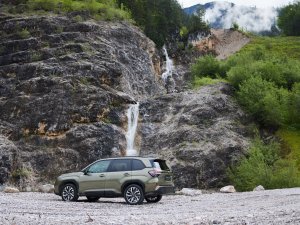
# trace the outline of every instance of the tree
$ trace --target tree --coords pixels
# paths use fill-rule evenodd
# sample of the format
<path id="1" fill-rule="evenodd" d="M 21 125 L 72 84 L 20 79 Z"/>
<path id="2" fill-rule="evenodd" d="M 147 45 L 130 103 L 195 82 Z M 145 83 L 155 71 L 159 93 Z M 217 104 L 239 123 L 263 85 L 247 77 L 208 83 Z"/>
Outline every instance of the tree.
<path id="1" fill-rule="evenodd" d="M 278 17 L 278 25 L 285 35 L 292 36 L 299 36 L 300 34 L 300 1 L 298 1 L 293 4 L 291 4 L 281 9 L 281 10 Z"/>

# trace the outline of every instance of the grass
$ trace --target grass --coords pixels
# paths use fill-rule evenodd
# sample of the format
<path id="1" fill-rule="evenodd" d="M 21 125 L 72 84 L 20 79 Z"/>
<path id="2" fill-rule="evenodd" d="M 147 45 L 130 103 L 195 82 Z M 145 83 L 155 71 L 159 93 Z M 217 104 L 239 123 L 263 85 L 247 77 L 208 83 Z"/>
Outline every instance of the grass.
<path id="1" fill-rule="evenodd" d="M 298 168 L 300 169 L 300 130 L 294 130 L 287 128 L 282 128 L 277 131 L 277 136 L 281 138 L 281 139 L 284 143 L 285 148 L 289 148 L 284 150 L 287 151 L 285 152 L 289 154 L 286 156 L 290 159 L 296 160 Z"/>
<path id="2" fill-rule="evenodd" d="M 271 54 L 277 56 L 281 56 L 279 57 L 286 56 L 284 57 L 295 59 L 300 61 L 300 37 L 295 37 L 291 36 L 287 37 L 268 37 L 252 36 L 251 38 L 251 42 L 244 47 L 239 53 L 250 52 L 260 47 L 266 50 L 267 54 Z"/>
<path id="3" fill-rule="evenodd" d="M 2 11 L 14 14 L 36 15 L 39 14 L 67 14 L 73 12 L 83 13 L 87 18 L 80 18 L 77 16 L 75 16 L 75 20 L 85 20 L 91 18 L 98 20 L 116 21 L 117 20 L 126 20 L 131 21 L 131 13 L 127 10 L 118 8 L 117 4 L 115 0 L 28 0 L 22 4 L 22 10 L 16 10 L 21 7 L 18 5 L 4 4 L 1 8 Z"/>
<path id="4" fill-rule="evenodd" d="M 198 88 L 206 85 L 210 85 L 215 84 L 221 82 L 227 82 L 226 80 L 222 79 L 213 79 L 209 77 L 202 77 L 200 78 L 198 77 L 193 80 L 193 89 L 197 89 Z"/>

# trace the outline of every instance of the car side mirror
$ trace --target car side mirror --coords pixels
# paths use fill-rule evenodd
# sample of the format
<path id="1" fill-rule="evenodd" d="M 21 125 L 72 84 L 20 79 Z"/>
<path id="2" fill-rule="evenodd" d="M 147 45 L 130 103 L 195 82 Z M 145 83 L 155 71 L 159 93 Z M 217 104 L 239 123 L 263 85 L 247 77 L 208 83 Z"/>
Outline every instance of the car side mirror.
<path id="1" fill-rule="evenodd" d="M 89 175 L 89 171 L 87 170 L 85 170 L 83 171 L 84 175 Z"/>

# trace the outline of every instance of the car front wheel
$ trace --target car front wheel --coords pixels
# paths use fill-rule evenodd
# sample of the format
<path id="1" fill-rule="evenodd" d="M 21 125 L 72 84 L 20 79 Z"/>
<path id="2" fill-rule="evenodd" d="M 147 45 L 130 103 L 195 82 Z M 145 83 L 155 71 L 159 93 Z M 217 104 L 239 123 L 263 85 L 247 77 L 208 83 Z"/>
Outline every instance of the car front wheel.
<path id="1" fill-rule="evenodd" d="M 75 185 L 71 184 L 66 184 L 63 186 L 62 193 L 62 200 L 65 201 L 77 201 L 79 197 L 78 194 L 77 187 L 76 189 Z"/>
<path id="2" fill-rule="evenodd" d="M 133 184 L 127 187 L 124 192 L 124 197 L 127 203 L 131 205 L 143 204 L 144 198 L 143 190 L 139 185 Z"/>
<path id="3" fill-rule="evenodd" d="M 156 196 L 149 196 L 145 197 L 146 201 L 149 203 L 155 203 L 159 202 L 162 198 L 162 195 L 158 195 Z"/>

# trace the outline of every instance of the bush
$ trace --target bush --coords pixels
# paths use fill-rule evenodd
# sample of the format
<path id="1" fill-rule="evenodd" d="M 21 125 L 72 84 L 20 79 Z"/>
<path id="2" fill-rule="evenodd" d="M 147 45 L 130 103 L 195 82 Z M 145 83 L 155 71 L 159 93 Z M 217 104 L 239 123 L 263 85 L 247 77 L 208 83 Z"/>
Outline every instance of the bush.
<path id="1" fill-rule="evenodd" d="M 16 35 L 20 36 L 18 37 L 22 39 L 26 39 L 30 37 L 30 32 L 26 29 L 28 28 L 25 28 L 20 31 L 16 33 L 18 34 Z"/>
<path id="2" fill-rule="evenodd" d="M 287 90 L 277 88 L 273 82 L 266 81 L 259 76 L 254 76 L 245 81 L 239 86 L 239 90 L 237 93 L 237 97 L 240 104 L 259 122 L 264 126 L 277 127 L 283 124 L 287 121 L 288 107 L 288 100 L 289 94 Z"/>
<path id="3" fill-rule="evenodd" d="M 216 78 L 221 75 L 221 70 L 220 63 L 214 56 L 210 55 L 208 55 L 198 58 L 195 64 L 193 64 L 191 68 L 192 74 L 194 78 L 199 77 L 197 78 L 205 77 Z"/>
<path id="4" fill-rule="evenodd" d="M 199 78 L 198 77 L 194 79 L 193 84 L 193 88 L 195 88 L 193 89 L 198 88 L 202 86 L 214 84 L 221 82 L 226 82 L 225 80 L 219 79 L 213 79 L 209 77 L 205 77 Z"/>
<path id="5" fill-rule="evenodd" d="M 89 0 L 84 1 L 76 0 L 28 0 L 27 4 L 29 8 L 33 11 L 38 10 L 42 10 L 50 12 L 59 13 L 63 13 L 78 12 L 85 11 L 89 13 L 91 17 L 95 19 L 110 20 L 119 20 L 130 19 L 130 13 L 123 9 L 119 9 L 115 1 L 111 0 L 112 1 Z"/>
<path id="6" fill-rule="evenodd" d="M 300 174 L 298 169 L 295 163 L 279 158 L 279 153 L 280 147 L 278 143 L 265 144 L 258 139 L 254 140 L 249 149 L 249 155 L 243 158 L 238 165 L 231 167 L 228 171 L 228 176 L 235 186 L 239 191 L 249 191 L 253 190 L 256 186 L 261 185 L 268 189 L 279 188 L 295 187 L 300 185 Z"/>

